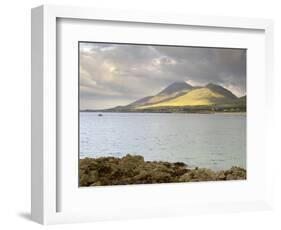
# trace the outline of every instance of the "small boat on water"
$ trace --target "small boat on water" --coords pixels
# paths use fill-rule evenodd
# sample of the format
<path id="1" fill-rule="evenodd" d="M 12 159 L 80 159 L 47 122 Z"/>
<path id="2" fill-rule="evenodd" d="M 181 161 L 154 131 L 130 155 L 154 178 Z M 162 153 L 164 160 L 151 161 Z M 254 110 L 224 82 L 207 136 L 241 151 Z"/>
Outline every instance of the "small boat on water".
<path id="1" fill-rule="evenodd" d="M 103 114 L 98 114 L 98 116 L 103 116 Z"/>

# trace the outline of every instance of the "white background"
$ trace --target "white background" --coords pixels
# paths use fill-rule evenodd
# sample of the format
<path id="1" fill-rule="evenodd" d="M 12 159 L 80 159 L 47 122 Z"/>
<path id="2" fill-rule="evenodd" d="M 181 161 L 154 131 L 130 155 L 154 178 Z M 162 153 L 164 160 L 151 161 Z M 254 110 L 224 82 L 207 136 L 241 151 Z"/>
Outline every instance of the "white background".
<path id="1" fill-rule="evenodd" d="M 19 228 L 38 229 L 42 226 L 29 221 L 30 197 L 30 8 L 44 3 L 65 4 L 109 8 L 167 12 L 197 14 L 271 18 L 275 20 L 275 93 L 277 98 L 281 99 L 281 74 L 280 64 L 281 54 L 280 44 L 281 38 L 281 16 L 278 1 L 264 0 L 260 1 L 232 0 L 227 1 L 223 0 L 198 0 L 194 1 L 182 0 L 140 0 L 135 1 L 127 0 L 107 0 L 100 1 L 92 0 L 67 0 L 40 1 L 32 0 L 11 0 L 1 2 L 0 14 L 1 32 L 0 38 L 1 42 L 0 60 L 1 66 L 0 102 L 1 107 L 0 116 L 0 148 L 1 152 L 0 175 L 1 182 L 0 197 L 0 229 L 15 229 Z M 275 211 L 247 213 L 238 213 L 229 215 L 205 215 L 160 219 L 138 220 L 108 222 L 54 226 L 45 227 L 55 229 L 78 229 L 82 228 L 113 229 L 169 229 L 173 228 L 200 229 L 281 229 L 281 180 L 277 177 L 275 185 Z M 277 118 L 281 116 L 280 105 L 275 111 L 276 131 L 276 141 L 274 155 L 276 177 L 281 175 L 281 152 L 277 137 L 281 126 Z"/>
<path id="2" fill-rule="evenodd" d="M 265 173 L 260 169 L 266 165 L 265 131 L 262 127 L 264 120 L 264 113 L 269 108 L 263 105 L 266 97 L 264 73 L 264 47 L 265 43 L 263 31 L 230 30 L 209 28 L 196 28 L 187 26 L 183 29 L 175 27 L 171 28 L 161 27 L 144 24 L 137 24 L 115 23 L 114 25 L 82 20 L 68 20 L 61 19 L 57 25 L 58 30 L 57 49 L 59 54 L 57 59 L 59 84 L 59 102 L 61 109 L 58 125 L 60 132 L 59 138 L 60 142 L 60 174 L 60 209 L 63 213 L 76 212 L 83 216 L 87 213 L 102 213 L 103 209 L 105 214 L 112 217 L 119 216 L 155 216 L 154 212 L 159 216 L 168 216 L 167 212 L 172 214 L 181 209 L 188 213 L 196 210 L 207 211 L 210 205 L 223 202 L 227 203 L 222 209 L 229 208 L 233 202 L 253 202 L 265 199 Z M 77 49 L 78 41 L 92 41 L 123 42 L 145 44 L 164 44 L 198 46 L 217 47 L 247 48 L 247 93 L 248 97 L 247 120 L 247 181 L 235 183 L 187 183 L 170 185 L 166 184 L 155 186 L 119 186 L 95 188 L 77 188 L 78 168 L 77 150 L 78 146 L 78 125 L 77 121 L 78 95 L 77 86 L 78 82 Z M 260 123 L 260 132 L 256 131 L 256 125 Z M 206 197 L 206 191 L 213 195 Z M 168 206 L 175 207 L 173 212 Z M 141 36 L 148 33 L 150 36 Z M 148 203 L 152 208 L 147 208 Z M 123 212 L 119 212 L 122 207 Z"/>

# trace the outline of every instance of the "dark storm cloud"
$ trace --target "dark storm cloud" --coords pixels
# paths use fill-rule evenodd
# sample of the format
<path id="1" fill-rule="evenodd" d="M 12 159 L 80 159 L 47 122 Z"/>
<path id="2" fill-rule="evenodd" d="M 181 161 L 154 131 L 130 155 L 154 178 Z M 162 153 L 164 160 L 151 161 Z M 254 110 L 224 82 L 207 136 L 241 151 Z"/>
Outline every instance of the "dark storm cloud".
<path id="1" fill-rule="evenodd" d="M 117 105 L 124 105 L 142 97 L 152 95 L 158 92 L 175 81 L 186 81 L 191 84 L 196 85 L 204 85 L 212 82 L 223 86 L 229 89 L 238 96 L 243 96 L 246 92 L 246 51 L 239 49 L 230 49 L 187 47 L 156 46 L 134 45 L 120 45 L 96 43 L 80 43 L 80 101 L 81 109 L 92 109 L 113 107 Z"/>

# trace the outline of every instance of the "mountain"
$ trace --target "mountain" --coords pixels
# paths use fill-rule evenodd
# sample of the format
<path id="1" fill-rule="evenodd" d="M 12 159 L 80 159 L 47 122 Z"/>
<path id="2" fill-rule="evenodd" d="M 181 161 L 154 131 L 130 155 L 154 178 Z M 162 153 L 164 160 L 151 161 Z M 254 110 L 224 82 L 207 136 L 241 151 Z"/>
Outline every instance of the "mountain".
<path id="1" fill-rule="evenodd" d="M 158 93 L 153 96 L 148 96 L 135 101 L 132 103 L 125 106 L 118 106 L 114 108 L 106 110 L 104 111 L 123 112 L 196 112 L 221 111 L 226 112 L 230 111 L 233 112 L 246 111 L 246 96 L 239 98 L 229 90 L 217 84 L 210 83 L 204 86 L 193 86 L 183 81 L 181 82 L 175 82 L 170 85 Z"/>
<path id="2" fill-rule="evenodd" d="M 137 100 L 130 104 L 123 107 L 130 108 L 134 108 L 147 103 L 155 96 L 148 96 Z"/>
<path id="3" fill-rule="evenodd" d="M 244 102 L 245 104 L 247 99 L 246 95 L 244 96 L 243 96 L 239 98 L 238 97 L 238 102 L 239 100 L 242 104 Z"/>
<path id="4" fill-rule="evenodd" d="M 226 98 L 231 99 L 237 99 L 237 96 L 232 93 L 232 92 L 219 85 L 213 84 L 214 83 L 210 83 L 206 85 L 206 89 L 207 88 L 217 93 L 225 96 Z"/>
<path id="5" fill-rule="evenodd" d="M 200 87 L 194 88 L 191 90 L 175 98 L 158 103 L 155 103 L 151 105 L 146 105 L 139 107 L 139 109 L 143 109 L 159 107 L 167 107 L 194 106 L 207 106 L 224 104 L 231 103 L 235 100 L 237 100 L 237 97 L 230 91 L 226 89 L 221 86 L 210 83 L 204 87 Z"/>
<path id="6" fill-rule="evenodd" d="M 187 92 L 192 89 L 193 89 L 193 87 L 187 83 L 183 81 L 178 81 L 176 82 L 175 82 L 170 85 L 157 94 L 153 96 L 148 96 L 140 99 L 128 105 L 124 106 L 126 108 L 133 109 L 135 108 L 136 109 L 139 107 L 148 105 L 152 105 L 156 103 L 158 103 L 174 98 Z"/>
<path id="7" fill-rule="evenodd" d="M 157 94 L 157 95 L 161 96 L 165 96 L 169 95 L 170 96 L 176 94 L 178 94 L 182 92 L 186 92 L 194 87 L 191 86 L 191 85 L 183 81 L 178 81 L 173 83 Z"/>

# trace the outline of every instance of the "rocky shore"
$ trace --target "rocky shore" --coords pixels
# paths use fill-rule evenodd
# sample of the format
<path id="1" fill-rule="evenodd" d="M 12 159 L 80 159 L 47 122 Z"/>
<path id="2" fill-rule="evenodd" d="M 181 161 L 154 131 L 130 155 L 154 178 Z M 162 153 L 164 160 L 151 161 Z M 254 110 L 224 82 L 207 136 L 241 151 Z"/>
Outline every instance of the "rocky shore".
<path id="1" fill-rule="evenodd" d="M 184 182 L 212 181 L 223 180 L 241 180 L 246 179 L 246 170 L 239 167 L 232 167 L 231 169 L 216 172 L 209 169 L 201 168 L 190 168 L 185 164 L 181 162 L 177 162 L 173 163 L 160 161 L 144 161 L 143 157 L 139 155 L 131 155 L 129 154 L 121 158 L 110 157 L 88 158 L 80 159 L 80 176 L 79 180 L 80 186 L 91 186 L 114 185 L 139 184 L 167 183 Z"/>

